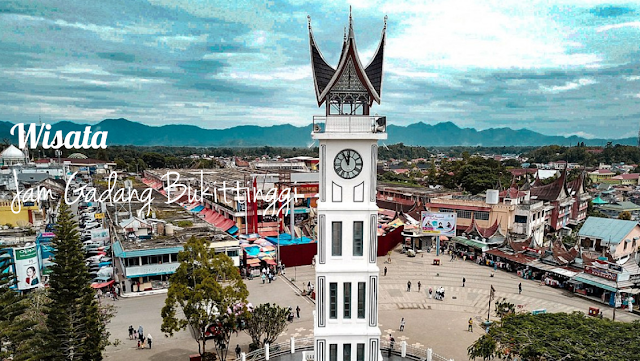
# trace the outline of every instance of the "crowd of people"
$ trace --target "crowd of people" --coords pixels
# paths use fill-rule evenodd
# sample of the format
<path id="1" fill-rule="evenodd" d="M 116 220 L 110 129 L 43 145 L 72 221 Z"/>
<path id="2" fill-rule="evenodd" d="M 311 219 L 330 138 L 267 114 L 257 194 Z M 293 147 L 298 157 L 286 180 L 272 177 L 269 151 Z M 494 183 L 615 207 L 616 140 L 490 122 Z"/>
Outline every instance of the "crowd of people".
<path id="1" fill-rule="evenodd" d="M 145 337 L 143 327 L 140 325 L 137 330 L 131 325 L 130 325 L 128 329 L 129 337 L 130 340 L 137 340 L 137 349 L 144 349 L 148 347 L 150 350 L 152 346 L 152 337 L 150 333 Z"/>

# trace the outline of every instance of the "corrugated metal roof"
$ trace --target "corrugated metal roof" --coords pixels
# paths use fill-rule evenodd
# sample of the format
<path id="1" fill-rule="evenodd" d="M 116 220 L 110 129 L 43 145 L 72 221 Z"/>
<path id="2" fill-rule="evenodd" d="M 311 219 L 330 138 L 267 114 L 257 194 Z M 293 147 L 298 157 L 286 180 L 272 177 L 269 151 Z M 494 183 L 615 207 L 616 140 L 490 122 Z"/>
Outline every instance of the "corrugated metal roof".
<path id="1" fill-rule="evenodd" d="M 610 241 L 613 244 L 618 244 L 625 239 L 625 237 L 639 224 L 635 221 L 633 221 L 595 217 L 589 217 L 584 223 L 578 234 L 581 237 L 591 237 L 601 239 L 608 242 Z"/>
<path id="2" fill-rule="evenodd" d="M 160 255 L 177 253 L 184 250 L 183 246 L 177 247 L 169 247 L 155 248 L 134 250 L 124 251 L 120 242 L 114 242 L 113 247 L 115 257 L 124 258 L 145 256 Z"/>

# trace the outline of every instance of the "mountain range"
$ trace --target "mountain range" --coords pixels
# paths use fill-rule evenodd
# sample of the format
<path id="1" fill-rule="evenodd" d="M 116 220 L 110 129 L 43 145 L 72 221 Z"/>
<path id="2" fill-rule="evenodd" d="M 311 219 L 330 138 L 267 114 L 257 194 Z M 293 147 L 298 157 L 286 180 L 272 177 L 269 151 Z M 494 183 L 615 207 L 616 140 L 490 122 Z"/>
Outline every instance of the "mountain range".
<path id="1" fill-rule="evenodd" d="M 106 119 L 96 124 L 82 124 L 66 121 L 62 121 L 52 124 L 51 132 L 60 130 L 65 134 L 71 131 L 83 131 L 87 125 L 91 125 L 93 131 L 108 131 L 107 145 L 168 146 L 181 146 L 250 147 L 259 146 L 304 147 L 311 143 L 311 126 L 296 127 L 288 124 L 262 127 L 263 126 L 246 125 L 223 129 L 205 129 L 191 125 L 175 124 L 159 126 L 151 126 L 121 118 L 119 119 Z M 387 131 L 389 137 L 385 144 L 402 143 L 406 145 L 421 146 L 513 146 L 574 145 L 582 141 L 586 145 L 601 146 L 612 140 L 613 144 L 633 145 L 637 144 L 637 138 L 607 139 L 587 139 L 576 136 L 551 136 L 525 129 L 493 128 L 478 131 L 472 128 L 461 128 L 451 122 L 438 123 L 433 125 L 420 122 L 404 126 L 388 124 Z M 0 140 L 7 138 L 17 144 L 17 136 L 10 136 L 10 129 L 15 123 L 0 121 Z"/>

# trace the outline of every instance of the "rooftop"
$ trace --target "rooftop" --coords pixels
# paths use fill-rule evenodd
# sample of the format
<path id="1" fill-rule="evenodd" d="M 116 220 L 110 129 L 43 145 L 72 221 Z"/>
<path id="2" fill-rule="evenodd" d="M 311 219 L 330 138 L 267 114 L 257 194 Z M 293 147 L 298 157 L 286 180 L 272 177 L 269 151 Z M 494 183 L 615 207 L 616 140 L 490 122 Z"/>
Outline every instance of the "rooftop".
<path id="1" fill-rule="evenodd" d="M 637 222 L 635 221 L 595 217 L 589 217 L 584 223 L 577 235 L 581 237 L 590 237 L 606 241 L 610 241 L 613 244 L 618 244 L 623 241 L 628 234 L 636 227 L 639 227 Z"/>

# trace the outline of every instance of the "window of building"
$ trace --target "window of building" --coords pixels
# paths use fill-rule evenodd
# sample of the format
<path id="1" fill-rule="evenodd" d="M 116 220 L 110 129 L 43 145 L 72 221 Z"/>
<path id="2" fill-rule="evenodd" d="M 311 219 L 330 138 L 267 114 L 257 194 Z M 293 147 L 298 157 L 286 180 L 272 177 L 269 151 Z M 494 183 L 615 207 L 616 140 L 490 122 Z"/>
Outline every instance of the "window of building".
<path id="1" fill-rule="evenodd" d="M 453 209 L 445 208 L 439 208 L 439 212 L 448 213 L 453 213 L 454 211 Z"/>
<path id="2" fill-rule="evenodd" d="M 162 262 L 165 263 L 169 263 L 170 261 L 170 256 L 169 254 L 166 254 L 162 255 Z"/>
<path id="3" fill-rule="evenodd" d="M 343 344 L 343 361 L 350 361 L 351 359 L 351 344 Z"/>
<path id="4" fill-rule="evenodd" d="M 483 211 L 479 211 L 474 213 L 475 219 L 480 220 L 489 220 L 489 212 Z"/>
<path id="5" fill-rule="evenodd" d="M 227 255 L 230 257 L 238 257 L 239 254 L 237 249 L 233 249 L 231 250 L 227 250 Z"/>
<path id="6" fill-rule="evenodd" d="M 149 257 L 141 257 L 141 265 L 145 265 L 149 264 Z"/>
<path id="7" fill-rule="evenodd" d="M 127 267 L 136 266 L 140 265 L 139 264 L 139 258 L 137 257 L 133 257 L 131 258 L 126 258 L 126 261 Z"/>
<path id="8" fill-rule="evenodd" d="M 342 254 L 342 222 L 332 222 L 332 256 L 341 256 Z"/>
<path id="9" fill-rule="evenodd" d="M 360 320 L 365 318 L 365 296 L 366 298 L 365 289 L 365 282 L 359 282 L 358 285 L 358 298 L 357 302 L 358 302 L 357 306 L 358 310 L 357 312 L 357 316 Z"/>
<path id="10" fill-rule="evenodd" d="M 331 319 L 336 319 L 337 317 L 337 283 L 330 283 L 329 289 L 330 287 L 329 304 L 330 304 L 329 315 Z"/>
<path id="11" fill-rule="evenodd" d="M 353 227 L 353 256 L 363 256 L 363 221 L 355 221 Z"/>
<path id="12" fill-rule="evenodd" d="M 457 210 L 457 217 L 460 218 L 470 219 L 471 217 L 472 212 L 467 210 Z"/>
<path id="13" fill-rule="evenodd" d="M 346 281 L 343 285 L 344 302 L 343 305 L 343 316 L 346 320 L 351 318 L 351 283 Z"/>
<path id="14" fill-rule="evenodd" d="M 529 217 L 520 215 L 515 215 L 515 223 L 527 223 L 527 218 Z"/>
<path id="15" fill-rule="evenodd" d="M 329 360 L 332 361 L 337 361 L 337 344 L 330 344 L 329 351 Z"/>
<path id="16" fill-rule="evenodd" d="M 363 343 L 358 343 L 357 346 L 357 352 L 356 361 L 364 361 L 365 355 L 365 348 L 364 350 L 365 344 Z"/>

